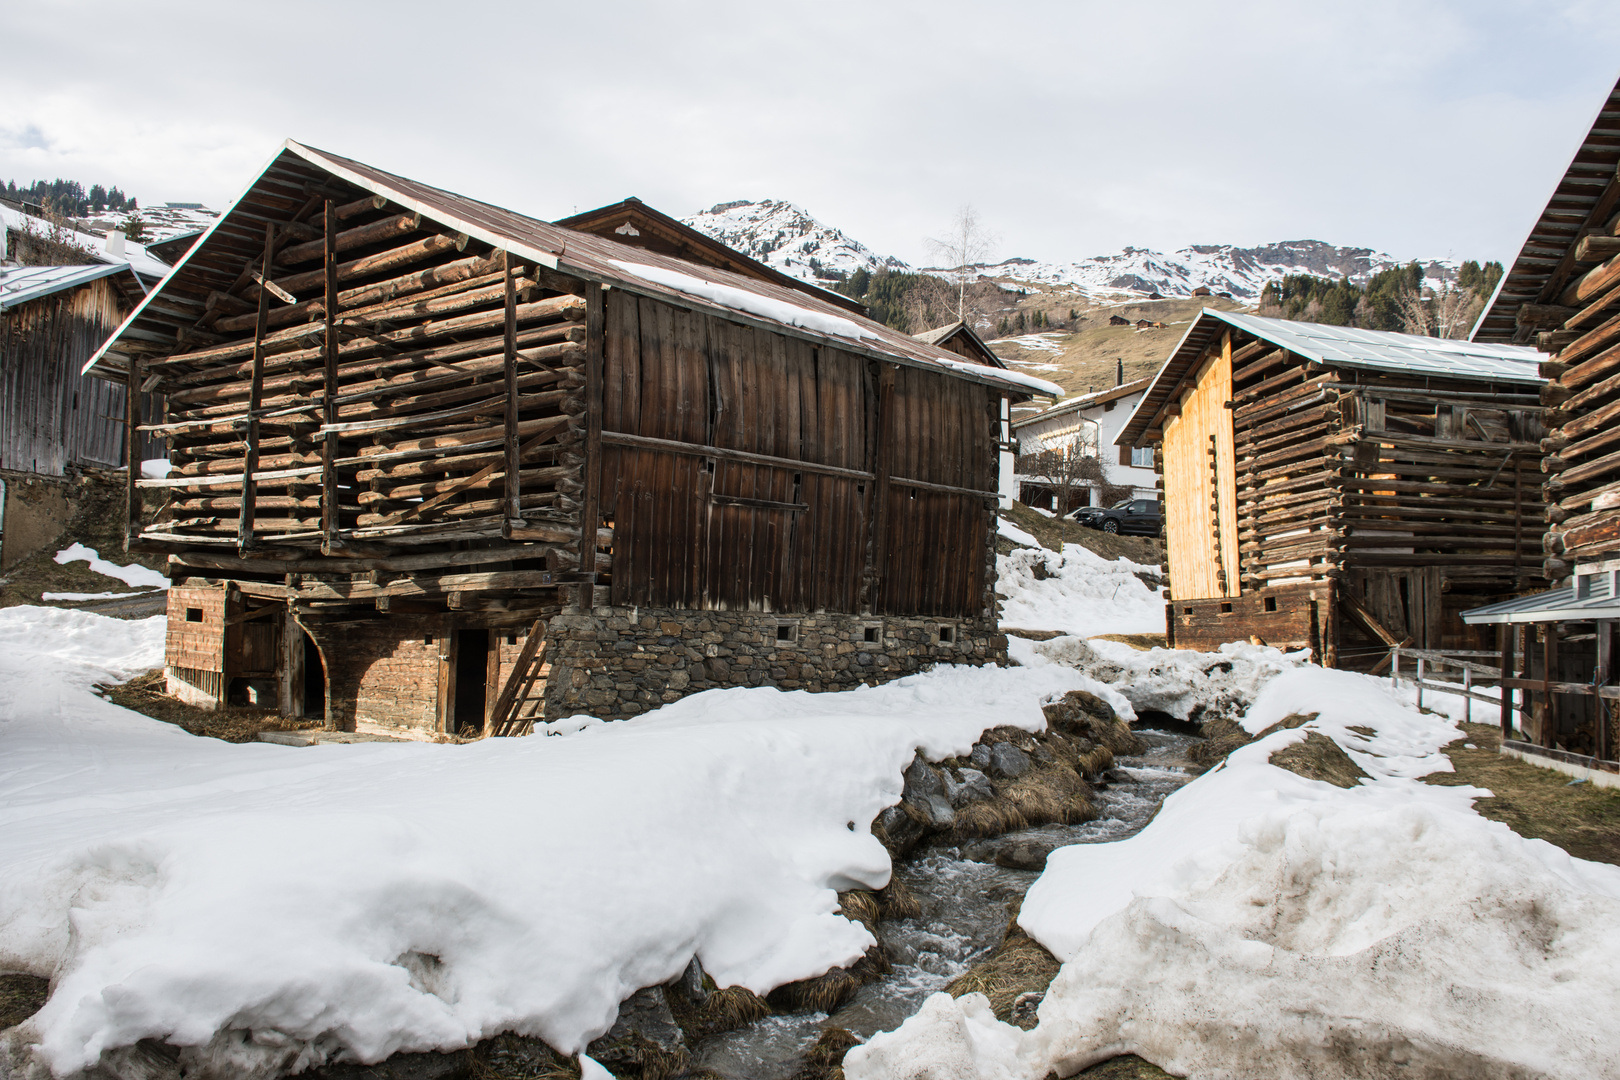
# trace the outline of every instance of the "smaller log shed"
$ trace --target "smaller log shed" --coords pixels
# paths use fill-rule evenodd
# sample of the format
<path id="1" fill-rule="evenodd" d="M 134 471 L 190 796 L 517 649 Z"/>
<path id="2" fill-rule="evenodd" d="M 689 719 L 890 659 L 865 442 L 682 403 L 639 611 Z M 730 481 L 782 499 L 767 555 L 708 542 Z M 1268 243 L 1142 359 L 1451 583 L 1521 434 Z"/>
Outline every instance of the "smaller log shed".
<path id="1" fill-rule="evenodd" d="M 1543 528 L 1539 464 L 1542 412 L 1537 356 L 1531 349 L 1301 323 L 1204 309 L 1177 346 L 1116 440 L 1120 445 L 1153 446 L 1164 502 L 1169 596 L 1166 626 L 1175 646 L 1202 649 L 1255 638 L 1279 647 L 1309 649 L 1328 666 L 1370 669 L 1398 642 L 1429 649 L 1482 647 L 1460 618 L 1461 610 L 1540 584 Z"/>
<path id="2" fill-rule="evenodd" d="M 206 706 L 247 698 L 345 730 L 370 728 L 414 735 L 521 732 L 532 720 L 583 712 L 624 718 L 709 687 L 768 686 L 822 690 L 883 681 L 934 662 L 1003 662 L 994 598 L 995 470 L 1004 401 L 1061 392 L 1038 378 L 976 364 L 869 320 L 847 301 L 781 276 L 636 203 L 591 213 L 573 229 L 523 216 L 289 141 L 104 347 L 91 371 L 164 396 L 166 412 L 129 421 L 171 442 L 171 475 L 141 482 L 170 496 L 155 523 L 131 532 L 131 546 L 168 553 L 172 578 L 167 666 L 171 691 Z"/>
<path id="3" fill-rule="evenodd" d="M 1473 332 L 1474 342 L 1527 342 L 1550 356 L 1540 367 L 1549 380 L 1542 392 L 1547 427 L 1540 467 L 1547 528 L 1543 577 L 1556 588 L 1466 612 L 1464 619 L 1486 633 L 1494 627 L 1510 697 L 1501 712 L 1502 751 L 1609 786 L 1620 786 L 1620 674 L 1614 662 L 1615 636 L 1620 623 L 1620 296 L 1620 85 L 1618 81 L 1600 103 L 1598 113 Z"/>

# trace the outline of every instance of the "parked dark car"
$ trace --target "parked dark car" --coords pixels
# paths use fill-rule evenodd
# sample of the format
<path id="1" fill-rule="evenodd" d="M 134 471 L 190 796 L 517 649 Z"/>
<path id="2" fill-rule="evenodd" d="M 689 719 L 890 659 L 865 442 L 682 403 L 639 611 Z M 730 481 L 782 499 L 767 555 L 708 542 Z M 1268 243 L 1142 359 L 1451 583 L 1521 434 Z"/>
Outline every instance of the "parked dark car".
<path id="1" fill-rule="evenodd" d="M 1158 536 L 1162 528 L 1162 514 L 1161 505 L 1157 500 L 1132 498 L 1122 501 L 1102 512 L 1095 527 L 1109 533 Z"/>
<path id="2" fill-rule="evenodd" d="M 1083 506 L 1070 513 L 1070 517 L 1077 523 L 1090 528 L 1100 528 L 1102 516 L 1107 509 L 1100 506 Z"/>

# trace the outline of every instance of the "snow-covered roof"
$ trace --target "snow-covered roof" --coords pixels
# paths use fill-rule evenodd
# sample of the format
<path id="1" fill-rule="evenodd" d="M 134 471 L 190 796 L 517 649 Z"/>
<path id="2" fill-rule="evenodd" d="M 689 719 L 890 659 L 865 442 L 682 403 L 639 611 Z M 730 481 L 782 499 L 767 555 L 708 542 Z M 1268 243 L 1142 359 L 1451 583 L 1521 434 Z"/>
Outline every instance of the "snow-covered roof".
<path id="1" fill-rule="evenodd" d="M 229 288 L 238 268 L 262 250 L 262 220 L 273 208 L 257 190 L 260 182 L 305 184 L 333 176 L 490 245 L 569 276 L 611 285 L 667 302 L 829 344 L 848 351 L 917 367 L 930 368 L 1019 394 L 1062 395 L 1062 388 L 1040 378 L 974 363 L 805 292 L 620 243 L 595 234 L 575 231 L 420 183 L 288 140 L 231 208 L 187 252 L 161 287 L 148 297 L 86 365 L 85 372 L 112 375 L 127 362 L 119 346 L 126 340 L 173 342 L 176 328 L 195 320 L 183 314 L 193 307 L 200 315 L 209 290 Z"/>
<path id="2" fill-rule="evenodd" d="M 1142 393 L 1148 386 L 1151 380 L 1145 377 L 1124 384 L 1070 398 L 1042 411 L 1013 422 L 1015 428 L 1060 414 L 1081 411 Z"/>
<path id="3" fill-rule="evenodd" d="M 72 266 L 46 266 L 0 267 L 0 311 L 105 277 L 132 270 L 127 263 Z"/>
<path id="4" fill-rule="evenodd" d="M 1507 344 L 1485 343 L 1293 321 L 1204 308 L 1177 344 L 1115 442 L 1120 445 L 1136 445 L 1168 402 L 1170 395 L 1218 332 L 1230 327 L 1270 342 L 1308 360 L 1333 368 L 1394 372 L 1409 375 L 1538 386 L 1546 381 L 1539 373 L 1540 353 L 1531 347 Z"/>
<path id="5" fill-rule="evenodd" d="M 142 276 L 155 280 L 164 277 L 170 269 L 169 265 L 147 252 L 144 245 L 126 240 L 123 253 L 118 256 L 107 251 L 107 238 L 72 229 L 63 229 L 63 238 L 65 242 L 84 249 L 86 259 L 109 265 L 126 265 Z M 0 205 L 0 225 L 17 232 L 30 231 L 45 234 L 51 229 L 50 224 L 9 206 Z"/>
<path id="6" fill-rule="evenodd" d="M 1467 624 L 1509 624 L 1620 619 L 1620 592 L 1614 571 L 1588 575 L 1578 573 L 1570 585 L 1465 611 L 1461 615 Z"/>

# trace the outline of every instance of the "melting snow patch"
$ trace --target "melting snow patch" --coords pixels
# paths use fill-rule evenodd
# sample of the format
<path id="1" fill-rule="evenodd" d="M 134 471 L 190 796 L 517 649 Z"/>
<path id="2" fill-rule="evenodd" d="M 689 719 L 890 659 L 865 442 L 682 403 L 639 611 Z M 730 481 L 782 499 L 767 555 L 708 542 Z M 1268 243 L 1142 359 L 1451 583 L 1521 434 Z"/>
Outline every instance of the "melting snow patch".
<path id="1" fill-rule="evenodd" d="M 1040 543 L 1033 535 L 1019 528 L 1005 518 L 998 518 L 998 534 L 1014 543 L 1040 549 Z"/>
<path id="2" fill-rule="evenodd" d="M 831 336 L 838 336 L 858 340 L 876 335 L 853 321 L 768 297 L 748 290 L 713 282 L 671 269 L 646 264 L 617 260 L 609 260 L 621 269 L 645 280 L 733 309 Z"/>
<path id="3" fill-rule="evenodd" d="M 161 663 L 164 619 L 125 622 L 80 611 L 17 607 L 0 610 L 0 969 L 52 977 L 50 1002 L 0 1043 L 0 1067 L 72 1073 L 146 1037 L 181 1046 L 188 1071 L 255 1077 L 339 1058 L 373 1063 L 395 1052 L 463 1047 L 503 1030 L 540 1036 L 570 1054 L 607 1029 L 631 991 L 675 979 L 695 954 L 717 982 L 762 991 L 855 960 L 873 940 L 864 928 L 837 915 L 836 890 L 884 885 L 891 865 L 868 823 L 902 794 L 902 771 L 919 748 L 933 759 L 964 753 L 989 726 L 1045 727 L 1040 701 L 1095 684 L 1073 668 L 945 667 L 869 689 L 819 694 L 743 688 L 699 693 L 639 719 L 606 724 L 576 717 L 550 726 L 555 735 L 452 745 L 401 743 L 322 744 L 297 751 L 194 737 L 96 698 L 90 685 Z M 421 977 L 426 956 L 437 958 L 431 981 Z"/>
<path id="4" fill-rule="evenodd" d="M 1105 1059 L 1133 1052 L 1180 1076 L 1306 1075 L 1333 1080 L 1395 1073 L 1497 1077 L 1611 1077 L 1615 1046 L 1608 1015 L 1620 994 L 1620 868 L 1571 858 L 1550 843 L 1522 838 L 1472 811 L 1480 788 L 1427 786 L 1416 778 L 1451 767 L 1439 749 L 1461 735 L 1450 719 L 1416 712 L 1383 679 L 1302 667 L 1272 679 L 1248 711 L 1243 726 L 1260 732 L 1292 712 L 1315 711 L 1317 719 L 1238 749 L 1218 768 L 1171 795 L 1152 824 L 1129 840 L 1058 849 L 1024 902 L 1019 923 L 1065 962 L 1028 1033 L 984 1018 L 981 1001 L 935 996 L 920 1016 L 850 1052 L 844 1066 L 850 1080 L 908 1078 L 907 1055 L 943 1061 L 939 1075 L 974 1078 L 1066 1076 Z M 1268 763 L 1272 753 L 1315 734 L 1332 740 L 1370 777 L 1350 789 L 1302 777 Z"/>
<path id="5" fill-rule="evenodd" d="M 171 463 L 169 459 L 159 458 L 143 460 L 141 464 L 141 475 L 147 479 L 165 479 L 171 472 Z"/>
<path id="6" fill-rule="evenodd" d="M 80 602 L 126 598 L 145 594 L 137 592 L 112 592 L 90 593 L 55 592 L 44 592 L 41 599 L 46 602 Z"/>
<path id="7" fill-rule="evenodd" d="M 54 558 L 56 563 L 63 564 L 81 560 L 86 561 L 93 572 L 118 579 L 133 587 L 147 587 L 167 589 L 170 583 L 167 577 L 158 572 L 136 564 L 121 566 L 101 558 L 96 550 L 76 542 L 65 549 L 58 551 Z"/>
<path id="8" fill-rule="evenodd" d="M 998 591 L 1007 598 L 1002 606 L 1002 626 L 1034 630 L 1056 630 L 1083 636 L 1102 634 L 1162 634 L 1165 630 L 1165 606 L 1159 588 L 1146 585 L 1139 574 L 1158 578 L 1159 568 L 1122 559 L 1108 560 L 1079 545 L 1065 544 L 1061 553 L 1038 547 L 997 557 Z"/>

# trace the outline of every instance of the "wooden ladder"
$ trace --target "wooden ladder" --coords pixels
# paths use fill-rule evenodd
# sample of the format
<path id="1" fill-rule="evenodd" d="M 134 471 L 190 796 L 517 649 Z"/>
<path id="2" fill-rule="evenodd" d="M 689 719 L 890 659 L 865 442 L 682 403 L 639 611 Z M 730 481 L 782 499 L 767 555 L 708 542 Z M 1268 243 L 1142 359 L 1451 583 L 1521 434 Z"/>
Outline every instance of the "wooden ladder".
<path id="1" fill-rule="evenodd" d="M 545 620 L 536 620 L 532 626 L 510 674 L 486 720 L 484 736 L 518 736 L 530 734 L 537 710 L 531 710 L 527 717 L 522 715 L 525 706 L 540 699 L 532 697 L 532 691 L 546 663 L 545 632 Z"/>

